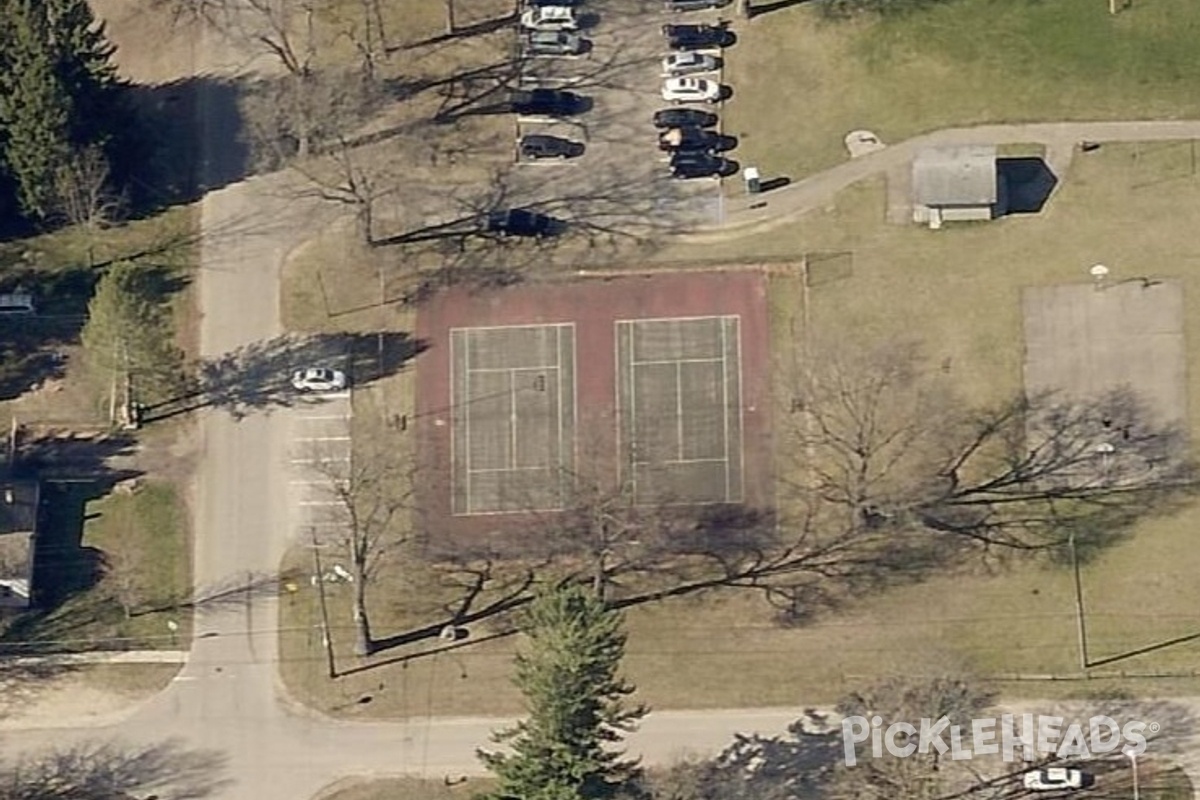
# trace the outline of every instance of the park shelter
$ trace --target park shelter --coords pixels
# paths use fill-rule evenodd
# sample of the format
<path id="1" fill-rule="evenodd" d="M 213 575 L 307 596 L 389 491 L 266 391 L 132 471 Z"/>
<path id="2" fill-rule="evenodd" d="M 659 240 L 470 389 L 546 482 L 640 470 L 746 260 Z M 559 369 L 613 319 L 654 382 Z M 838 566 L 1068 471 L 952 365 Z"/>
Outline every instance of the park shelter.
<path id="1" fill-rule="evenodd" d="M 913 217 L 916 222 L 939 228 L 943 222 L 981 220 L 991 219 L 1003 213 L 1003 185 L 998 176 L 996 150 L 993 146 L 970 145 L 963 146 L 928 148 L 919 152 L 913 162 L 912 170 Z"/>
<path id="2" fill-rule="evenodd" d="M 24 609 L 30 606 L 32 601 L 34 549 L 36 539 L 40 490 L 37 481 L 0 481 L 0 608 Z"/>

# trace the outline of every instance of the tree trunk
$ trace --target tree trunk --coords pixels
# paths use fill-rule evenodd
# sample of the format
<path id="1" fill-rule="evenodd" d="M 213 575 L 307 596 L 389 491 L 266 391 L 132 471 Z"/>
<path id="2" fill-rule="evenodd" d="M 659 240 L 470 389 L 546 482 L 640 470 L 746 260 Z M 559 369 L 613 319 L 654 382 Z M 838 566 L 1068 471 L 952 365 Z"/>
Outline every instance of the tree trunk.
<path id="1" fill-rule="evenodd" d="M 738 0 L 738 8 L 740 16 L 744 19 L 750 19 L 753 15 L 753 10 L 751 6 L 751 0 Z"/>
<path id="2" fill-rule="evenodd" d="M 353 615 L 355 630 L 354 654 L 361 657 L 369 655 L 373 652 L 373 642 L 365 603 L 366 585 L 366 570 L 359 559 L 354 559 L 354 582 Z"/>

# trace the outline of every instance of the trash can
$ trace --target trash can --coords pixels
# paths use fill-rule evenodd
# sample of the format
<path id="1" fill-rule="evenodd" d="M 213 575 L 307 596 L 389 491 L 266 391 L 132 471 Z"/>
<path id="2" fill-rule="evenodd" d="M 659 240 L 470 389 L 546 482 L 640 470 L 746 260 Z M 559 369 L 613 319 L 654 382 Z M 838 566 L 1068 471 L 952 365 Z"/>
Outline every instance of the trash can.
<path id="1" fill-rule="evenodd" d="M 761 187 L 760 174 L 758 169 L 754 167 L 746 167 L 743 172 L 747 193 L 752 194 L 757 194 L 761 192 Z"/>

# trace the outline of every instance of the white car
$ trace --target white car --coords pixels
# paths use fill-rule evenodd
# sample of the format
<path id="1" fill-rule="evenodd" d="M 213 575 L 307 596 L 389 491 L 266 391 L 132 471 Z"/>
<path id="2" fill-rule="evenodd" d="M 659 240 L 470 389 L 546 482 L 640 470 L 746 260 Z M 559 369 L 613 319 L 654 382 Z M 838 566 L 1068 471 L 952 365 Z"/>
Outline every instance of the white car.
<path id="1" fill-rule="evenodd" d="M 338 370 L 326 368 L 309 368 L 295 371 L 292 376 L 292 384 L 295 389 L 302 391 L 325 392 L 343 390 L 347 385 L 347 379 L 345 374 Z"/>
<path id="2" fill-rule="evenodd" d="M 1032 771 L 1025 774 L 1023 780 L 1025 788 L 1034 791 L 1070 790 L 1083 788 L 1084 782 L 1084 774 L 1081 770 L 1058 767 Z"/>
<path id="3" fill-rule="evenodd" d="M 716 102 L 720 99 L 721 87 L 717 82 L 703 79 L 683 77 L 665 79 L 661 93 L 664 100 L 678 103 L 685 102 Z"/>
<path id="4" fill-rule="evenodd" d="M 664 76 L 672 77 L 714 71 L 718 68 L 718 63 L 714 57 L 696 52 L 689 51 L 670 54 L 664 57 L 662 63 L 662 71 Z"/>
<path id="5" fill-rule="evenodd" d="M 523 28 L 534 31 L 572 31 L 578 29 L 578 22 L 572 7 L 551 5 L 527 8 L 520 17 L 520 23 Z"/>

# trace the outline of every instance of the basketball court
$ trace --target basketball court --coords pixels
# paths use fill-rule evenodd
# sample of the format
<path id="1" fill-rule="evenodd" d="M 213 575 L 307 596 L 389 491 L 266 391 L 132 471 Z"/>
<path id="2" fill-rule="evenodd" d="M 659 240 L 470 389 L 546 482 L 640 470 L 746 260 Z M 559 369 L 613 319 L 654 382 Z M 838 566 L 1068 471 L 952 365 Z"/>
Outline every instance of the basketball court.
<path id="1" fill-rule="evenodd" d="M 616 321 L 618 407 L 621 467 L 636 504 L 679 503 L 733 503 L 742 500 L 741 394 L 739 320 L 738 316 L 627 320 Z"/>
<path id="2" fill-rule="evenodd" d="M 1118 281 L 1025 288 L 1022 298 L 1026 352 L 1024 370 L 1025 387 L 1030 396 L 1052 390 L 1073 399 L 1092 399 L 1114 389 L 1130 386 L 1155 414 L 1160 424 L 1187 423 L 1187 397 L 1182 284 L 1178 281 L 1137 278 Z"/>

